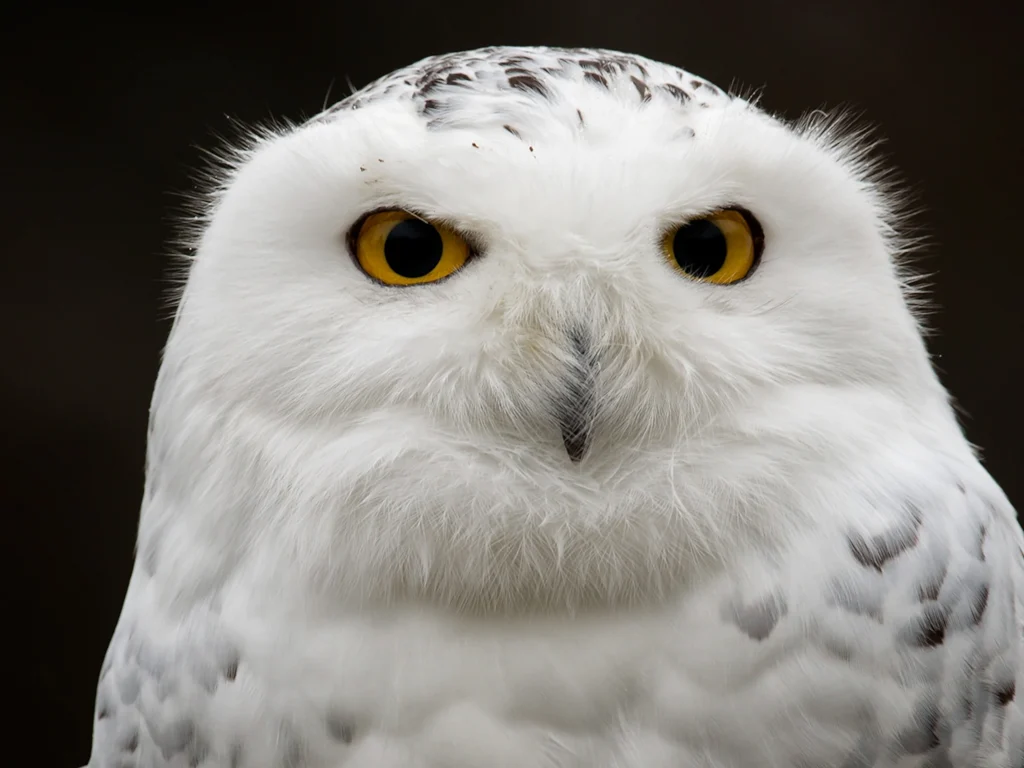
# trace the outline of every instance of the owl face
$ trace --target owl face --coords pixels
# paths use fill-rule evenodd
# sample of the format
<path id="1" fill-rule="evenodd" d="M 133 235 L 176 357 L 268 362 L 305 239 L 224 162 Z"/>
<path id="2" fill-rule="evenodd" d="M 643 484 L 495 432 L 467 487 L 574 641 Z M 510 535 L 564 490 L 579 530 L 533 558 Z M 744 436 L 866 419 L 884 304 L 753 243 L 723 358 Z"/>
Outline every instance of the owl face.
<path id="1" fill-rule="evenodd" d="M 432 59 L 396 73 L 301 127 L 256 141 L 218 196 L 191 271 L 155 398 L 151 453 L 158 449 L 177 496 L 220 498 L 238 546 L 284 562 L 331 589 L 361 594 L 431 594 L 449 602 L 636 598 L 719 563 L 745 540 L 770 538 L 800 517 L 791 481 L 810 457 L 851 443 L 851 433 L 939 393 L 894 266 L 888 200 L 865 178 L 862 157 L 827 130 L 791 127 L 679 69 L 609 52 L 492 49 Z M 859 424 L 838 415 L 837 403 L 862 402 Z M 767 501 L 793 511 L 784 519 L 761 512 Z"/>

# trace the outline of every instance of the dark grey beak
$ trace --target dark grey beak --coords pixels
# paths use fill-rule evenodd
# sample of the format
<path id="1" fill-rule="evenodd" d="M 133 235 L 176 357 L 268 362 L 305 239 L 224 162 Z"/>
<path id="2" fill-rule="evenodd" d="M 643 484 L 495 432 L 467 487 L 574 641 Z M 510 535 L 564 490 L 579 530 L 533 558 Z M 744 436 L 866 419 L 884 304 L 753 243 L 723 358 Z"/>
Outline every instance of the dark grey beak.
<path id="1" fill-rule="evenodd" d="M 572 462 L 577 463 L 586 455 L 590 440 L 590 432 L 593 415 L 593 382 L 595 366 L 586 337 L 583 333 L 577 331 L 570 335 L 574 356 L 572 368 L 567 373 L 564 389 L 556 406 L 556 411 L 561 430 L 562 438 L 568 455 Z"/>

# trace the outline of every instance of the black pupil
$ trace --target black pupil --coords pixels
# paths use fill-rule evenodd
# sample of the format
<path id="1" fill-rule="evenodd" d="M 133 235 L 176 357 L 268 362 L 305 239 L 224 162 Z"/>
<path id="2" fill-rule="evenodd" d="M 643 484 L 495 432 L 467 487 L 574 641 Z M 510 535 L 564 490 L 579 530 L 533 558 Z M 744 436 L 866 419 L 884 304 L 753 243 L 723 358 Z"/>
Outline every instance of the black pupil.
<path id="1" fill-rule="evenodd" d="M 722 269 L 726 261 L 727 253 L 727 242 L 720 228 L 709 220 L 698 220 L 683 226 L 675 234 L 673 240 L 673 251 L 676 262 L 685 273 L 696 278 L 710 277 Z"/>
<path id="2" fill-rule="evenodd" d="M 384 255 L 389 266 L 398 275 L 408 278 L 419 278 L 427 275 L 436 268 L 442 257 L 443 243 L 440 233 L 432 225 L 416 219 L 409 219 L 400 222 L 389 232 L 384 244 Z"/>

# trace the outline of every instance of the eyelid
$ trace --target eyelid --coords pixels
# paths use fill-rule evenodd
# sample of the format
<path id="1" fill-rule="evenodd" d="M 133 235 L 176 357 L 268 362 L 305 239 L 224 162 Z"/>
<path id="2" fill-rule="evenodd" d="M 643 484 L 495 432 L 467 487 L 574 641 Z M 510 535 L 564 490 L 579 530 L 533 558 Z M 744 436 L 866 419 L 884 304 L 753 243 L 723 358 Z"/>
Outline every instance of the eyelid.
<path id="1" fill-rule="evenodd" d="M 402 211 L 424 222 L 442 225 L 465 240 L 469 246 L 469 256 L 467 262 L 480 256 L 486 251 L 488 246 L 485 238 L 476 231 L 466 229 L 453 217 L 438 214 L 433 216 L 424 213 L 416 208 L 397 205 L 381 205 L 360 214 L 346 232 L 344 238 L 349 254 L 355 259 L 355 242 L 362 227 L 368 218 L 376 214 L 394 211 Z"/>

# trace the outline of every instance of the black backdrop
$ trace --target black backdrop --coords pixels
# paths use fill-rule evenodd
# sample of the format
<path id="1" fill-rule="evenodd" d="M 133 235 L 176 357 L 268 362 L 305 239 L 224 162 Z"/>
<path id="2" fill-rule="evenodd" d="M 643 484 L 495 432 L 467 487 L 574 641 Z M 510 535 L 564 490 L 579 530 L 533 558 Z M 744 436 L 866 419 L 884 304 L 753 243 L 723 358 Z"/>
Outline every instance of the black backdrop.
<path id="1" fill-rule="evenodd" d="M 95 678 L 127 584 L 141 488 L 148 400 L 167 326 L 163 283 L 178 200 L 214 133 L 231 133 L 230 116 L 246 122 L 311 114 L 348 89 L 427 54 L 497 43 L 589 45 L 629 50 L 686 67 L 721 85 L 767 86 L 763 104 L 786 115 L 841 102 L 861 108 L 889 139 L 887 150 L 927 209 L 921 221 L 932 241 L 921 263 L 934 277 L 937 335 L 931 343 L 944 379 L 965 410 L 965 429 L 1018 509 L 1024 505 L 1017 436 L 1022 428 L 1020 278 L 1022 274 L 1020 32 L 1015 3 L 869 0 L 845 3 L 745 0 L 717 3 L 665 0 L 422 4 L 315 2 L 193 9 L 169 3 L 135 3 L 126 11 L 35 5 L 4 24 L 4 178 L 0 398 L 4 411 L 0 484 L 8 562 L 14 565 L 4 614 L 15 721 L 41 735 L 10 734 L 4 763 L 76 767 L 88 757 Z"/>

